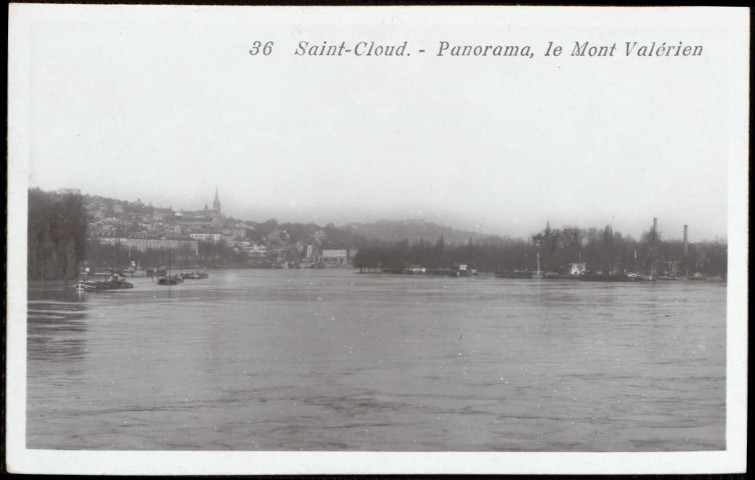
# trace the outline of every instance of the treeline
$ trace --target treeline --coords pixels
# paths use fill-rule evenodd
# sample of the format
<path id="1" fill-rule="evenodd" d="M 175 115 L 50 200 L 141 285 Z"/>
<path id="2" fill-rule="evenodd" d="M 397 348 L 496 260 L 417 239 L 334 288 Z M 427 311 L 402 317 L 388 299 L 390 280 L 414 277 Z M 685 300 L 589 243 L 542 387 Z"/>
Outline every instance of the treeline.
<path id="1" fill-rule="evenodd" d="M 539 266 L 543 272 L 568 273 L 573 263 L 584 263 L 587 271 L 598 273 L 611 273 L 632 272 L 661 275 L 701 273 L 712 276 L 726 276 L 727 254 L 727 244 L 704 242 L 688 245 L 686 256 L 683 241 L 663 241 L 660 232 L 651 229 L 643 233 L 640 241 L 616 232 L 609 226 L 602 229 L 570 227 L 552 229 L 548 224 L 545 229 L 532 235 L 526 240 L 506 240 L 501 242 L 469 241 L 466 245 L 454 246 L 446 245 L 442 236 L 434 243 L 422 241 L 411 244 L 407 241 L 388 243 L 375 242 L 359 250 L 353 261 L 355 267 L 361 270 L 380 270 L 397 271 L 412 266 L 431 268 L 449 268 L 455 264 L 467 264 L 483 272 L 506 271 L 535 271 Z"/>
<path id="2" fill-rule="evenodd" d="M 419 266 L 432 269 L 449 268 L 455 264 L 467 264 L 475 267 L 482 271 L 493 271 L 498 265 L 511 264 L 511 268 L 526 269 L 528 255 L 531 249 L 525 241 L 510 240 L 493 243 L 471 241 L 463 245 L 447 245 L 442 235 L 435 243 L 422 241 L 410 244 L 408 240 L 390 243 L 384 242 L 374 242 L 367 246 L 359 249 L 353 259 L 353 266 L 362 270 L 376 270 L 398 271 L 411 266 Z M 535 257 L 531 256 L 533 263 Z"/>
<path id="3" fill-rule="evenodd" d="M 78 274 L 79 265 L 84 260 L 86 253 L 87 224 L 82 196 L 73 194 L 62 195 L 44 192 L 39 189 L 29 189 L 28 197 L 27 256 L 28 280 L 55 280 L 75 278 Z"/>

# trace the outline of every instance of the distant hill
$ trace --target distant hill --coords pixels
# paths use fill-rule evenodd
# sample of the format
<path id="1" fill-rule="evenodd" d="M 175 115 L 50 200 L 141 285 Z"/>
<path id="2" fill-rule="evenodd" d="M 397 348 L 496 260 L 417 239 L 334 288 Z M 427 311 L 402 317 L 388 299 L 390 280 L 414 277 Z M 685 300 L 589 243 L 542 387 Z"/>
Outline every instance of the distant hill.
<path id="1" fill-rule="evenodd" d="M 411 243 L 419 242 L 422 238 L 425 242 L 435 243 L 442 235 L 446 245 L 467 243 L 470 239 L 474 241 L 484 240 L 494 242 L 501 240 L 498 236 L 469 231 L 455 229 L 422 220 L 379 220 L 373 223 L 353 223 L 345 225 L 340 228 L 369 239 L 390 242 L 407 240 Z"/>
<path id="2" fill-rule="evenodd" d="M 258 242 L 271 242 L 277 244 L 314 243 L 321 248 L 359 248 L 373 241 L 392 243 L 407 240 L 411 243 L 416 243 L 421 240 L 434 244 L 442 236 L 446 245 L 463 245 L 471 241 L 492 244 L 506 243 L 510 239 L 490 234 L 456 229 L 419 219 L 395 220 L 379 220 L 373 223 L 352 223 L 338 227 L 330 223 L 323 227 L 313 223 L 306 224 L 282 222 L 272 219 L 264 222 L 246 221 L 225 217 L 225 224 L 230 225 L 243 224 L 251 228 L 247 235 L 249 239 Z M 139 200 L 134 202 L 93 195 L 83 195 L 84 205 L 95 202 L 104 204 L 111 216 L 116 203 L 120 205 L 126 213 L 132 212 L 149 213 L 158 210 L 172 212 L 172 208 L 158 209 L 150 205 L 145 205 Z"/>

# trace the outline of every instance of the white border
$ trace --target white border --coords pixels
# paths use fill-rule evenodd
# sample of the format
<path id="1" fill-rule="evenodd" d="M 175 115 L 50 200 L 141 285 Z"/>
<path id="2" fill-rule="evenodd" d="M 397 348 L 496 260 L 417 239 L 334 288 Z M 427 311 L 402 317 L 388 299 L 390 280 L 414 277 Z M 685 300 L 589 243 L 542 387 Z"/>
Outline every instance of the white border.
<path id="1" fill-rule="evenodd" d="M 8 161 L 7 356 L 7 469 L 12 472 L 75 474 L 398 474 L 505 473 L 510 474 L 733 473 L 746 471 L 747 379 L 747 304 L 749 80 L 749 9 L 739 8 L 433 7 L 244 7 L 47 5 L 16 4 L 9 6 Z M 26 229 L 29 158 L 28 117 L 30 27 L 36 18 L 55 18 L 60 21 L 85 18 L 100 21 L 117 20 L 188 21 L 243 23 L 249 8 L 253 8 L 256 24 L 281 25 L 291 24 L 360 25 L 382 24 L 406 26 L 466 26 L 487 25 L 624 27 L 628 26 L 708 28 L 723 27 L 729 31 L 729 181 L 728 243 L 729 247 L 726 451 L 670 453 L 476 453 L 194 452 L 109 452 L 29 450 L 25 449 L 26 329 Z"/>

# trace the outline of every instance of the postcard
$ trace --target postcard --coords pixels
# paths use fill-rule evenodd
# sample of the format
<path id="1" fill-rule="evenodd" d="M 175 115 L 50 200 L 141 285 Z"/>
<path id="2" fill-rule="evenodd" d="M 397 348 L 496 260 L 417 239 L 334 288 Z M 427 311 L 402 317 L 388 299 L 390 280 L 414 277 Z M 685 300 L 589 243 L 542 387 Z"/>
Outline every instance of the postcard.
<path id="1" fill-rule="evenodd" d="M 465 6 L 311 7 L 23 4 L 9 6 L 7 336 L 7 469 L 12 472 L 55 474 L 547 474 L 738 473 L 746 470 L 748 274 L 749 10 L 742 8 L 642 8 Z"/>

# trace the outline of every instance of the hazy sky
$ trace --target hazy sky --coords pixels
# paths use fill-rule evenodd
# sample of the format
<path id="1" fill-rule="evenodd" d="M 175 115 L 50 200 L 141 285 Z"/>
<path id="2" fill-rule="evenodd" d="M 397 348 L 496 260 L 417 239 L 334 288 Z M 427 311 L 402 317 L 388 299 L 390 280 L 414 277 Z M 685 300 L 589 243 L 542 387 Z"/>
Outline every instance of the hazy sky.
<path id="1" fill-rule="evenodd" d="M 212 203 L 215 187 L 219 187 L 224 213 L 244 219 L 334 223 L 421 218 L 459 228 L 516 236 L 532 233 L 545 225 L 613 226 L 615 230 L 638 236 L 657 217 L 666 238 L 681 238 L 682 224 L 689 224 L 691 241 L 727 235 L 727 79 L 722 30 L 515 27 L 502 28 L 367 26 L 360 29 L 330 25 L 270 26 L 226 18 L 223 22 L 198 18 L 125 20 L 115 17 L 106 20 L 37 22 L 30 49 L 30 185 L 48 189 L 74 187 L 88 193 L 182 209 L 198 209 Z M 398 45 L 408 40 L 409 58 L 299 57 L 292 55 L 299 41 L 355 44 L 363 39 Z M 467 44 L 531 45 L 535 58 L 452 58 L 435 56 L 439 40 Z M 673 58 L 624 58 L 622 48 L 627 41 L 704 44 L 703 57 Z M 616 58 L 577 58 L 568 56 L 576 40 L 618 45 Z M 252 57 L 247 53 L 254 40 L 274 40 L 273 55 Z M 549 40 L 563 45 L 566 53 L 558 59 L 542 57 Z"/>

